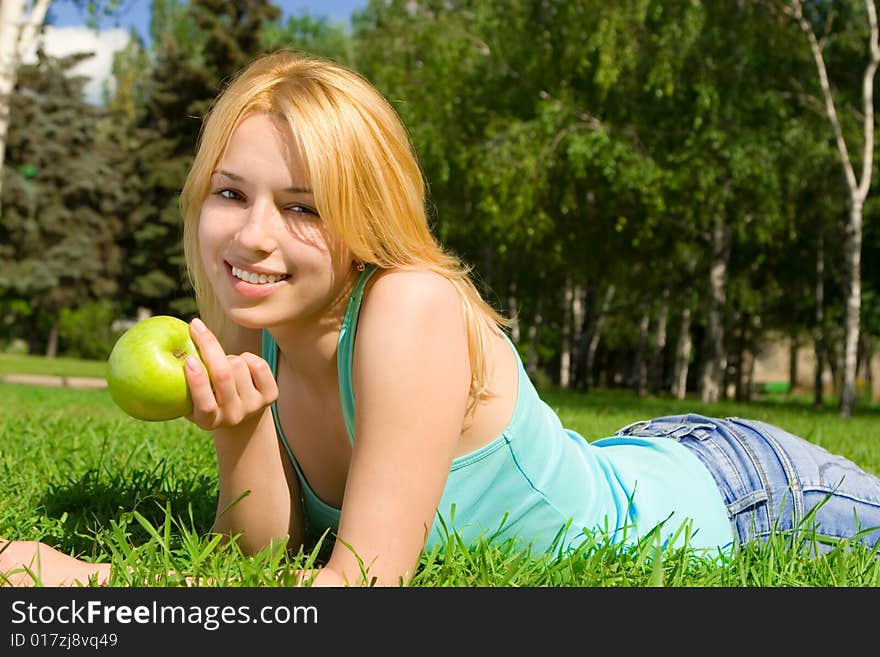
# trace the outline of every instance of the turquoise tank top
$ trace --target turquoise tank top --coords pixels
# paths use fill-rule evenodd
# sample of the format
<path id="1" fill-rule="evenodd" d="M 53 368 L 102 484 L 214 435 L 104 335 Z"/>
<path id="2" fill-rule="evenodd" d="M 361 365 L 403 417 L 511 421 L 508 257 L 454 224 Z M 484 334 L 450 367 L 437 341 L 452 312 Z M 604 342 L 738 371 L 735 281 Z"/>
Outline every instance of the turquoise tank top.
<path id="1" fill-rule="evenodd" d="M 454 531 L 468 544 L 483 539 L 495 542 L 516 541 L 521 548 L 531 547 L 533 553 L 574 548 L 584 539 L 584 531 L 605 531 L 612 542 L 634 543 L 660 524 L 661 540 L 665 543 L 677 534 L 676 544 L 683 544 L 686 533 L 678 531 L 686 521 L 690 526 L 688 546 L 713 550 L 729 548 L 733 539 L 727 512 L 719 490 L 707 468 L 686 448 L 666 437 L 610 437 L 592 443 L 562 425 L 558 416 L 538 395 L 513 344 L 507 340 L 518 362 L 518 391 L 513 416 L 503 433 L 480 449 L 454 459 L 425 549 L 443 548 Z M 340 397 L 349 438 L 353 441 L 355 404 L 351 373 L 357 323 L 366 282 L 377 269 L 369 267 L 359 278 L 350 299 L 339 336 L 337 358 Z M 277 433 L 296 471 L 301 486 L 308 537 L 314 541 L 329 529 L 331 535 L 338 527 L 340 510 L 323 502 L 309 486 L 286 439 L 273 402 L 272 409 Z M 277 345 L 267 330 L 262 331 L 262 354 L 277 375 Z"/>

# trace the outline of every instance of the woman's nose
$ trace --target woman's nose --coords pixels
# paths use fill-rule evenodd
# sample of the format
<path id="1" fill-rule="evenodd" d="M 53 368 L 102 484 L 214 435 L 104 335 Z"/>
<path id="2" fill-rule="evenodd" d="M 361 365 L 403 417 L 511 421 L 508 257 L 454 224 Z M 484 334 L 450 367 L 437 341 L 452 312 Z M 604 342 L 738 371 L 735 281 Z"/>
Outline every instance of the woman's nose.
<path id="1" fill-rule="evenodd" d="M 274 231 L 276 227 L 277 212 L 273 203 L 255 202 L 248 210 L 244 222 L 238 231 L 237 238 L 241 245 L 253 251 L 268 252 L 272 251 L 275 245 Z"/>

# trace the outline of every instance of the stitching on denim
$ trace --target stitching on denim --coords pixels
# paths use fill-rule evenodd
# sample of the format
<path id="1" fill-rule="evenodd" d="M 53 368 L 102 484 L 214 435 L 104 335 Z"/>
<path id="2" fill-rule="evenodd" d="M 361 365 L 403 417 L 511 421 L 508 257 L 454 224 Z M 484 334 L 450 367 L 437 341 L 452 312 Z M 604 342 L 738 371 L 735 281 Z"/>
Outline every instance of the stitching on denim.
<path id="1" fill-rule="evenodd" d="M 778 521 L 773 517 L 777 515 L 775 499 L 767 473 L 757 455 L 746 440 L 744 435 L 737 429 L 734 423 L 737 418 L 726 418 L 722 420 L 725 428 L 729 431 L 731 436 L 748 456 L 757 474 L 767 502 L 765 508 L 768 528 L 771 532 Z M 755 536 L 759 536 L 765 534 L 756 530 L 755 522 L 757 518 L 758 508 L 752 510 L 752 517 L 750 534 L 745 540 L 750 540 Z"/>
<path id="2" fill-rule="evenodd" d="M 794 504 L 793 515 L 794 526 L 798 525 L 805 515 L 805 507 L 803 497 L 803 490 L 795 466 L 787 452 L 777 440 L 755 423 L 739 418 L 731 418 L 731 421 L 741 424 L 755 431 L 766 440 L 779 460 L 787 479 L 788 487 L 792 494 Z"/>
<path id="3" fill-rule="evenodd" d="M 761 500 L 755 500 L 756 490 L 743 494 L 739 491 L 749 490 L 741 472 L 734 462 L 732 457 L 728 452 L 730 446 L 723 432 L 730 425 L 717 418 L 710 418 L 696 414 L 689 414 L 685 417 L 691 422 L 698 424 L 709 423 L 713 428 L 714 436 L 711 432 L 707 440 L 702 440 L 697 442 L 706 452 L 706 459 L 711 458 L 717 466 L 725 466 L 724 471 L 732 475 L 731 480 L 726 482 L 734 491 L 734 501 L 725 504 L 732 533 L 738 539 L 743 542 L 749 540 L 751 532 L 745 536 L 741 535 L 738 519 L 744 510 L 751 508 L 749 515 L 750 520 L 749 524 L 754 524 L 757 511 L 754 503 Z M 715 469 L 706 464 L 714 478 Z M 762 489 L 766 500 L 766 484 Z M 695 449 L 694 453 L 700 453 L 701 449 Z M 743 505 L 744 500 L 749 502 Z M 762 481 L 767 481 L 765 476 Z"/>
<path id="4" fill-rule="evenodd" d="M 736 418 L 726 418 L 723 425 L 730 431 L 731 435 L 748 455 L 757 473 L 762 487 L 766 493 L 770 507 L 775 509 L 775 501 L 769 483 L 768 475 L 757 455 L 747 442 L 744 435 L 743 436 L 733 423 Z"/>
<path id="5" fill-rule="evenodd" d="M 728 511 L 732 514 L 737 514 L 755 506 L 760 503 L 767 502 L 767 496 L 766 491 L 759 490 L 757 491 L 753 491 L 739 498 L 734 502 L 728 505 Z"/>
<path id="6" fill-rule="evenodd" d="M 735 425 L 739 424 L 754 431 L 765 440 L 779 461 L 785 475 L 787 483 L 786 490 L 790 491 L 793 503 L 792 514 L 792 530 L 796 533 L 794 537 L 797 541 L 797 532 L 805 515 L 805 506 L 803 498 L 803 492 L 793 464 L 787 453 L 778 442 L 765 431 L 755 424 L 744 419 L 732 417 L 728 419 L 731 424 L 731 429 L 736 435 L 742 437 Z M 767 483 L 764 484 L 771 502 L 767 509 L 771 516 L 770 528 L 777 527 L 781 517 L 782 507 L 777 508 L 771 489 Z M 756 467 L 763 473 L 763 469 L 759 465 L 757 458 L 753 455 Z M 744 442 L 743 446 L 748 449 Z"/>

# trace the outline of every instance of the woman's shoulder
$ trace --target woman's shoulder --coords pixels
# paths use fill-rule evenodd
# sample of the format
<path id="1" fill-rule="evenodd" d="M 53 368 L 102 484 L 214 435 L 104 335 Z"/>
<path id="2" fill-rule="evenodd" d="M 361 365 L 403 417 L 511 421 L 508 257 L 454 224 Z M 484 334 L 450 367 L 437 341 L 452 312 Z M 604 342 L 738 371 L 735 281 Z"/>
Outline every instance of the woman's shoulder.
<path id="1" fill-rule="evenodd" d="M 355 391 L 366 407 L 372 403 L 387 404 L 389 394 L 400 404 L 428 394 L 426 386 L 430 382 L 431 395 L 445 395 L 466 400 L 469 381 L 468 340 L 461 300 L 454 283 L 441 274 L 423 270 L 402 269 L 377 271 L 365 292 L 357 327 L 357 335 L 353 358 L 353 380 Z"/>
<path id="2" fill-rule="evenodd" d="M 461 297 L 455 285 L 447 277 L 433 271 L 418 269 L 390 269 L 378 271 L 372 278 L 364 293 L 364 298 L 358 322 L 358 335 L 365 331 L 384 336 L 384 340 L 409 342 L 415 339 L 441 336 L 454 342 L 456 335 L 465 336 Z"/>
<path id="3" fill-rule="evenodd" d="M 461 297 L 454 283 L 447 277 L 440 273 L 424 269 L 387 269 L 376 272 L 365 291 L 364 304 L 365 310 L 371 307 L 380 310 L 393 310 L 397 312 L 412 312 L 417 314 L 439 312 L 452 312 L 460 307 Z"/>

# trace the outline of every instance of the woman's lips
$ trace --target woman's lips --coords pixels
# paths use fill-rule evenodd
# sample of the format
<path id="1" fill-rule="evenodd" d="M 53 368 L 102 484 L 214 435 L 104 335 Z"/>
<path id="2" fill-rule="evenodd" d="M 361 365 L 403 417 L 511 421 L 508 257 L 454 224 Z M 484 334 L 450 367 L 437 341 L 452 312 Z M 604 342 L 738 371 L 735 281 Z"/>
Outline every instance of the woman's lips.
<path id="1" fill-rule="evenodd" d="M 233 275 L 232 271 L 232 267 L 227 261 L 226 265 L 227 273 L 232 289 L 242 296 L 253 298 L 263 297 L 269 295 L 289 280 L 289 276 L 272 283 L 252 283 L 241 279 Z"/>

